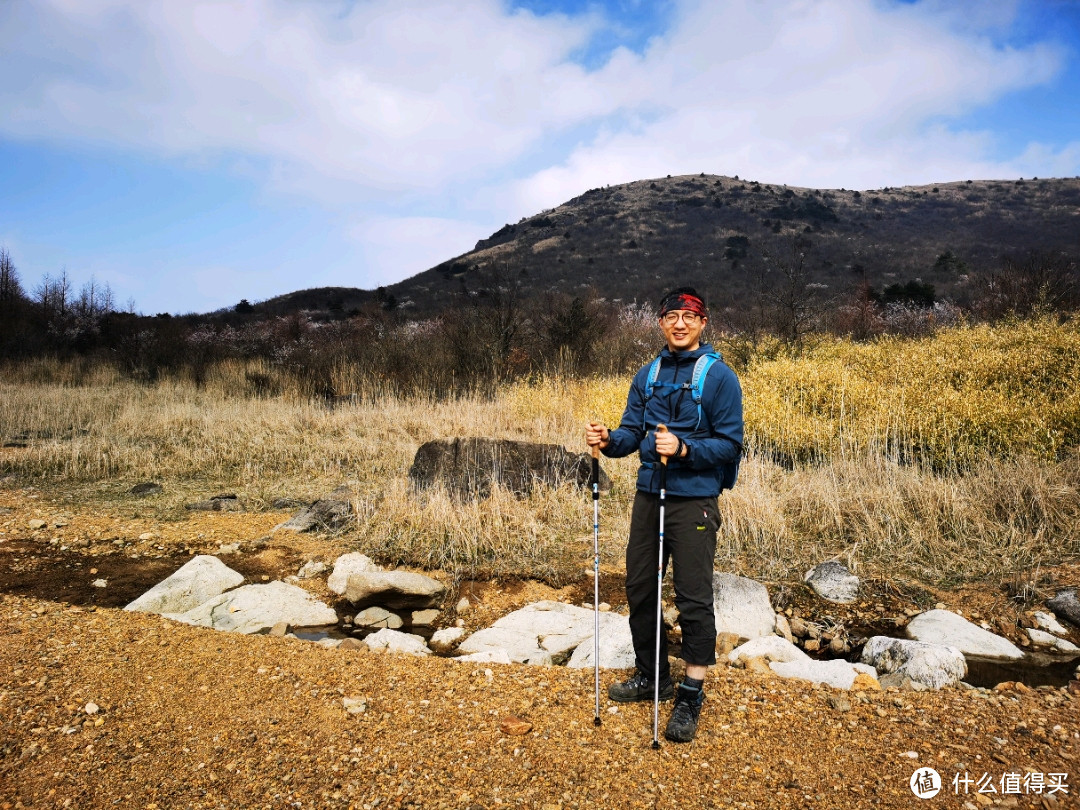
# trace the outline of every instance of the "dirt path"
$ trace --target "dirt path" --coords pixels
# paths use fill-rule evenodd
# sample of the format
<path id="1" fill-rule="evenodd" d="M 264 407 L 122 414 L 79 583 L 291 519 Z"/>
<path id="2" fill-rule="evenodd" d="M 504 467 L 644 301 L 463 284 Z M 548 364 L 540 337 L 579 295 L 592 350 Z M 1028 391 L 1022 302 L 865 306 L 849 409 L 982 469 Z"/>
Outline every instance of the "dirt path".
<path id="1" fill-rule="evenodd" d="M 603 726 L 593 727 L 593 671 L 473 664 L 323 648 L 293 639 L 224 634 L 99 605 L 76 606 L 10 591 L 0 597 L 0 808 L 129 808 L 620 807 L 870 808 L 1020 806 L 1079 807 L 1080 699 L 1062 688 L 842 693 L 722 666 L 711 669 L 698 740 L 651 749 L 652 704 L 617 706 L 603 700 Z M 190 550 L 259 539 L 280 516 L 202 516 L 168 526 L 118 525 L 115 517 L 70 514 L 68 526 L 31 533 L 12 530 L 34 518 L 35 502 L 7 500 L 0 518 L 0 567 L 9 570 L 20 543 L 69 545 L 76 534 L 91 539 L 71 560 L 80 581 L 91 581 L 96 551 L 114 553 L 119 538 L 128 554 L 166 555 L 177 549 L 168 532 L 184 535 Z M 312 549 L 296 547 L 294 556 L 267 547 L 252 550 L 250 577 L 290 569 Z M 936 798 L 920 802 L 909 787 L 912 774 L 936 768 L 945 784 Z M 533 724 L 523 736 L 506 734 L 500 723 L 509 714 Z M 499 610 L 497 591 L 488 592 L 488 610 Z M 603 673 L 604 685 L 623 673 Z M 532 595 L 507 591 L 515 601 Z"/>

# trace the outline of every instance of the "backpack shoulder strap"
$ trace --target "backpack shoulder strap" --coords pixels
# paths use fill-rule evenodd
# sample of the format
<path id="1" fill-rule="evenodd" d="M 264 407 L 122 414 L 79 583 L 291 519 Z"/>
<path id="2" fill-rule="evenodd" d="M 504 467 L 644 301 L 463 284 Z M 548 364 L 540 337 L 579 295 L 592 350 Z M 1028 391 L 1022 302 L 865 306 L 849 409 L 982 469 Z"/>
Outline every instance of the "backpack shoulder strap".
<path id="1" fill-rule="evenodd" d="M 710 352 L 699 357 L 695 363 L 691 385 L 691 391 L 693 400 L 697 406 L 698 416 L 696 428 L 700 426 L 702 414 L 702 403 L 704 382 L 708 372 L 715 362 L 722 361 L 721 354 L 714 352 Z"/>
<path id="2" fill-rule="evenodd" d="M 652 362 L 649 369 L 645 386 L 645 402 L 647 403 L 652 396 L 657 383 L 661 362 L 661 357 L 657 356 Z M 645 429 L 644 414 L 643 412 L 643 429 Z"/>

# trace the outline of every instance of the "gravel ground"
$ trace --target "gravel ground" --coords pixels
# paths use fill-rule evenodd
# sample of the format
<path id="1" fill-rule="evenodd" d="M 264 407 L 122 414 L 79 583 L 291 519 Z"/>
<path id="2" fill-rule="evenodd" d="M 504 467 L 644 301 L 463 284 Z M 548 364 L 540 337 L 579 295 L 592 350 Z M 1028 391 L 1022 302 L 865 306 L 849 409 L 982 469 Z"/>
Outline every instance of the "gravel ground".
<path id="1" fill-rule="evenodd" d="M 652 704 L 618 705 L 602 700 L 602 726 L 594 726 L 593 671 L 476 664 L 326 648 L 294 639 L 220 633 L 99 605 L 78 605 L 10 592 L 0 596 L 0 809 L 22 808 L 497 808 L 676 808 L 744 807 L 748 808 L 1079 807 L 1080 699 L 1065 688 L 948 689 L 937 692 L 868 691 L 845 693 L 723 666 L 710 669 L 699 737 L 693 743 L 652 749 Z M 91 566 L 96 547 L 104 553 L 116 532 L 84 515 L 72 515 L 65 530 L 91 537 L 80 565 Z M 913 772 L 931 766 L 945 783 L 936 798 L 920 802 L 909 787 Z M 199 526 L 204 542 L 228 540 L 235 516 L 221 516 L 214 530 Z M 7 525 L 24 525 L 31 513 L 8 499 Z M 0 535 L 0 551 L 50 539 Z M 1003 794 L 1002 780 L 1031 773 L 1015 793 Z M 152 549 L 169 544 L 159 536 L 132 548 Z M 952 778 L 966 775 L 972 783 L 957 795 Z M 191 525 L 180 522 L 157 532 L 191 532 Z M 998 793 L 977 793 L 985 774 Z M 122 530 L 134 538 L 148 526 L 134 523 Z M 603 686 L 627 673 L 604 672 Z M 286 560 L 291 566 L 308 552 L 303 549 Z M 1050 795 L 1051 780 L 1068 785 Z M 1033 791 L 1040 775 L 1046 784 L 1041 794 Z M 0 552 L 0 568 L 12 567 Z"/>

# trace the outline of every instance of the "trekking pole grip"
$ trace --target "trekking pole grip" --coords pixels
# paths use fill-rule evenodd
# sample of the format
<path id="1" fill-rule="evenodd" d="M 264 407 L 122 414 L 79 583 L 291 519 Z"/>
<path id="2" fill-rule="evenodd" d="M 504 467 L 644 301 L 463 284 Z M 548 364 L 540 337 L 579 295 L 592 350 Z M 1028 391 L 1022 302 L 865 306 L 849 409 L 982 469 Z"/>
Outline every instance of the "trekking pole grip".
<path id="1" fill-rule="evenodd" d="M 662 424 L 658 424 L 656 430 L 656 434 L 665 433 L 669 432 L 666 425 Z M 668 456 L 660 456 L 661 463 L 666 466 L 668 462 Z"/>

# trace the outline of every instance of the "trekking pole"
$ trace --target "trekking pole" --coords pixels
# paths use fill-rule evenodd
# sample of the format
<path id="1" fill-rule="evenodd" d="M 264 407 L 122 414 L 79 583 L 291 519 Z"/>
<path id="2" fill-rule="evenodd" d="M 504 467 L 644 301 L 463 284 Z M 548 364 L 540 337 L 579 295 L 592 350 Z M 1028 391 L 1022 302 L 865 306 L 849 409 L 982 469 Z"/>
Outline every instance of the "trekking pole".
<path id="1" fill-rule="evenodd" d="M 662 623 L 662 584 L 664 569 L 664 531 L 666 487 L 667 456 L 661 456 L 659 504 L 659 553 L 657 585 L 656 630 L 655 644 L 654 667 L 654 732 L 652 746 L 653 750 L 659 750 L 659 699 L 660 683 L 659 679 Z M 665 424 L 658 424 L 656 430 L 657 434 L 668 432 Z"/>
<path id="2" fill-rule="evenodd" d="M 594 559 L 593 563 L 594 581 L 594 653 L 595 707 L 594 726 L 601 726 L 600 705 L 600 663 L 599 640 L 599 519 L 599 447 L 595 445 L 591 447 L 592 459 L 592 494 L 594 510 L 593 528 L 594 540 Z"/>

